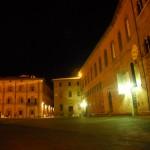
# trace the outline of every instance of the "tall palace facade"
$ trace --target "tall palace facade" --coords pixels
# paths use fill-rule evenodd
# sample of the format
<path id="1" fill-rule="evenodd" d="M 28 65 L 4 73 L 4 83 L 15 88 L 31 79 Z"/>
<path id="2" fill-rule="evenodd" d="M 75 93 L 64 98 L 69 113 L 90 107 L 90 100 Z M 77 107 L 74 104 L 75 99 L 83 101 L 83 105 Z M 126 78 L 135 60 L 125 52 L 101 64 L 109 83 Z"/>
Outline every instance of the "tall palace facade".
<path id="1" fill-rule="evenodd" d="M 131 115 L 150 113 L 150 0 L 119 0 L 118 5 L 111 23 L 84 64 L 83 65 L 80 70 L 81 95 L 80 102 L 85 102 L 86 106 L 86 114 L 89 115 L 112 114 L 133 114 Z M 64 107 L 67 106 L 70 101 L 64 96 L 63 106 L 61 100 L 57 98 L 58 89 L 60 90 L 59 84 L 60 80 L 54 80 L 54 103 L 55 111 L 62 111 L 63 107 Z M 78 104 L 80 106 L 77 99 L 72 97 Z M 63 91 L 63 87 L 61 87 L 62 92 Z"/>
<path id="2" fill-rule="evenodd" d="M 81 66 L 80 72 L 82 75 L 81 79 L 81 83 L 83 98 L 88 102 L 87 111 L 87 115 L 106 114 L 141 114 L 146 113 L 150 111 L 150 0 L 120 0 L 118 4 L 117 8 L 111 23 L 102 37 L 82 67 Z"/>
<path id="3" fill-rule="evenodd" d="M 19 77 L 12 77 L 0 78 L 0 117 L 19 118 L 34 118 L 48 116 L 52 113 L 53 109 L 51 103 L 52 105 L 52 103 L 50 95 L 50 90 L 45 81 L 43 78 L 37 78 L 34 76 L 28 77 L 30 76 L 23 76 Z"/>

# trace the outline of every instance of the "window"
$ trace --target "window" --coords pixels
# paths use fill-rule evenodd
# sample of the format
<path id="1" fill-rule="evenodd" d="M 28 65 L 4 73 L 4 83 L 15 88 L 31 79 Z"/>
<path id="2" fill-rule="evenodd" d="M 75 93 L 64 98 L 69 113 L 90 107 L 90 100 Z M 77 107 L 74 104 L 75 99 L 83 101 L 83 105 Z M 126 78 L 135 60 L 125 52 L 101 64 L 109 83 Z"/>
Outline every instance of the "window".
<path id="1" fill-rule="evenodd" d="M 68 82 L 68 86 L 71 86 L 71 82 Z"/>
<path id="2" fill-rule="evenodd" d="M 71 97 L 72 97 L 72 93 L 73 92 L 69 91 L 68 96 Z"/>
<path id="3" fill-rule="evenodd" d="M 143 6 L 142 0 L 137 0 L 137 10 L 138 16 L 142 10 Z"/>
<path id="4" fill-rule="evenodd" d="M 95 61 L 94 66 L 94 72 L 96 78 L 97 75 L 97 65 Z"/>
<path id="5" fill-rule="evenodd" d="M 27 103 L 30 104 L 30 99 L 29 97 Z"/>
<path id="6" fill-rule="evenodd" d="M 8 86 L 8 92 L 12 92 L 13 91 L 13 87 L 12 86 Z"/>
<path id="7" fill-rule="evenodd" d="M 126 37 L 127 41 L 129 41 L 131 36 L 130 27 L 128 18 L 125 18 L 125 27 Z"/>
<path id="8" fill-rule="evenodd" d="M 101 58 L 100 56 L 98 60 L 99 66 L 99 72 L 102 72 L 102 63 Z"/>
<path id="9" fill-rule="evenodd" d="M 19 101 L 18 99 L 19 104 L 23 104 L 24 102 L 24 101 L 23 97 L 19 97 Z"/>
<path id="10" fill-rule="evenodd" d="M 87 74 L 87 83 L 89 83 L 90 82 L 89 77 L 89 71 Z"/>
<path id="11" fill-rule="evenodd" d="M 104 62 L 106 68 L 108 64 L 107 52 L 106 48 L 104 51 Z"/>
<path id="12" fill-rule="evenodd" d="M 93 71 L 92 67 L 90 68 L 91 80 L 93 79 Z"/>
<path id="13" fill-rule="evenodd" d="M 19 92 L 22 92 L 23 90 L 23 86 L 21 84 L 19 87 Z"/>
<path id="14" fill-rule="evenodd" d="M 34 110 L 30 110 L 30 114 L 33 115 L 34 115 Z"/>
<path id="15" fill-rule="evenodd" d="M 60 111 L 63 111 L 63 104 L 60 104 Z"/>
<path id="16" fill-rule="evenodd" d="M 111 44 L 111 53 L 112 59 L 113 61 L 116 57 L 114 44 L 114 41 L 112 41 Z"/>
<path id="17" fill-rule="evenodd" d="M 8 97 L 7 102 L 7 104 L 11 104 L 12 102 L 12 98 L 10 97 Z"/>
<path id="18" fill-rule="evenodd" d="M 80 91 L 77 91 L 77 96 L 80 96 Z"/>
<path id="19" fill-rule="evenodd" d="M 118 33 L 118 43 L 120 51 L 121 51 L 123 47 L 121 35 L 121 34 L 120 30 Z"/>
<path id="20" fill-rule="evenodd" d="M 146 36 L 144 39 L 144 52 L 145 54 L 150 53 L 150 36 Z"/>
<path id="21" fill-rule="evenodd" d="M 60 81 L 59 83 L 59 87 L 62 87 L 62 83 Z"/>
<path id="22" fill-rule="evenodd" d="M 21 116 L 23 115 L 23 111 L 21 109 L 19 112 L 20 117 Z"/>
<path id="23" fill-rule="evenodd" d="M 68 109 L 69 112 L 73 112 L 73 106 L 69 106 Z"/>
<path id="24" fill-rule="evenodd" d="M 30 89 L 31 91 L 35 91 L 35 87 L 32 85 L 31 84 Z"/>

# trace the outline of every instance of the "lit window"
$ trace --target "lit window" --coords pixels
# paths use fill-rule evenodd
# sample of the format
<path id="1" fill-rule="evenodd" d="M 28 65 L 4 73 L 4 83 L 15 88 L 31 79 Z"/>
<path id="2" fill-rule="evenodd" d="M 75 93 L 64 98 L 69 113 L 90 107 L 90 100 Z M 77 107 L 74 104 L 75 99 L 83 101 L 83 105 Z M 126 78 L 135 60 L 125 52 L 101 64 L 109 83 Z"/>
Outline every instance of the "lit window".
<path id="1" fill-rule="evenodd" d="M 125 22 L 125 26 L 126 36 L 127 40 L 130 40 L 131 35 L 130 28 L 129 21 L 126 17 Z"/>
<path id="2" fill-rule="evenodd" d="M 111 43 L 111 53 L 112 59 L 113 61 L 116 57 L 115 49 L 113 40 Z"/>

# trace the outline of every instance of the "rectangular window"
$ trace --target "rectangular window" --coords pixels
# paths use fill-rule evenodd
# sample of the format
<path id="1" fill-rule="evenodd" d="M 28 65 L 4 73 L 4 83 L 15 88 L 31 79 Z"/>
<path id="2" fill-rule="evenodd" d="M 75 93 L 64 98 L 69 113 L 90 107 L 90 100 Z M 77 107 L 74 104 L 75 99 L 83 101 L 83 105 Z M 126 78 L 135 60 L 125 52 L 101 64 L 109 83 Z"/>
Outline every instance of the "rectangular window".
<path id="1" fill-rule="evenodd" d="M 119 30 L 118 35 L 118 43 L 120 51 L 122 50 L 123 46 L 122 41 L 121 32 Z"/>
<path id="2" fill-rule="evenodd" d="M 59 87 L 63 86 L 62 85 L 61 81 L 60 83 L 59 81 Z"/>
<path id="3" fill-rule="evenodd" d="M 63 111 L 63 104 L 60 104 L 60 111 Z"/>
<path id="4" fill-rule="evenodd" d="M 77 91 L 77 96 L 80 96 L 80 91 Z"/>
<path id="5" fill-rule="evenodd" d="M 128 18 L 125 18 L 125 27 L 126 37 L 127 41 L 129 41 L 131 37 L 130 27 Z"/>
<path id="6" fill-rule="evenodd" d="M 142 0 L 137 0 L 137 10 L 138 16 L 142 10 L 143 6 Z"/>
<path id="7" fill-rule="evenodd" d="M 71 97 L 72 97 L 72 93 L 73 92 L 69 91 L 68 96 Z"/>
<path id="8" fill-rule="evenodd" d="M 34 85 L 31 85 L 30 87 L 30 91 L 35 91 L 35 89 Z"/>
<path id="9" fill-rule="evenodd" d="M 115 49 L 114 45 L 114 41 L 112 41 L 111 44 L 111 53 L 112 59 L 113 61 L 116 57 Z"/>
<path id="10" fill-rule="evenodd" d="M 73 112 L 73 106 L 69 106 L 68 109 L 69 112 Z"/>
<path id="11" fill-rule="evenodd" d="M 98 60 L 99 66 L 99 72 L 102 72 L 102 63 L 101 58 L 100 56 Z"/>
<path id="12" fill-rule="evenodd" d="M 97 75 L 97 65 L 95 61 L 94 66 L 94 72 L 96 78 Z"/>
<path id="13" fill-rule="evenodd" d="M 68 86 L 71 86 L 71 82 L 68 82 Z"/>
<path id="14" fill-rule="evenodd" d="M 108 65 L 108 61 L 107 50 L 105 48 L 104 53 L 104 62 L 106 68 Z"/>
<path id="15" fill-rule="evenodd" d="M 144 39 L 144 54 L 146 54 L 150 53 L 150 36 L 146 36 Z"/>
<path id="16" fill-rule="evenodd" d="M 93 79 L 93 71 L 92 67 L 90 68 L 91 80 Z"/>

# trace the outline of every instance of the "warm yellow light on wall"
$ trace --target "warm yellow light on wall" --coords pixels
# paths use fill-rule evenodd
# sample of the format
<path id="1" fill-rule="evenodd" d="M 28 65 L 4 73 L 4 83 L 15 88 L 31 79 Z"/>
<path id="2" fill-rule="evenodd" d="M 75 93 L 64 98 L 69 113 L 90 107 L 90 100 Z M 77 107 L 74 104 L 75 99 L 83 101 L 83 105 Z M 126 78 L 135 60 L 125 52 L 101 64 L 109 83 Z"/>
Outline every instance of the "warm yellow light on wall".
<path id="1" fill-rule="evenodd" d="M 42 110 L 44 107 L 44 102 L 42 102 L 41 104 Z"/>
<path id="2" fill-rule="evenodd" d="M 80 77 L 82 77 L 82 73 L 80 72 L 78 72 L 78 77 L 82 78 Z"/>
<path id="3" fill-rule="evenodd" d="M 85 110 L 87 106 L 87 102 L 84 100 L 80 103 L 80 107 L 84 110 Z"/>

